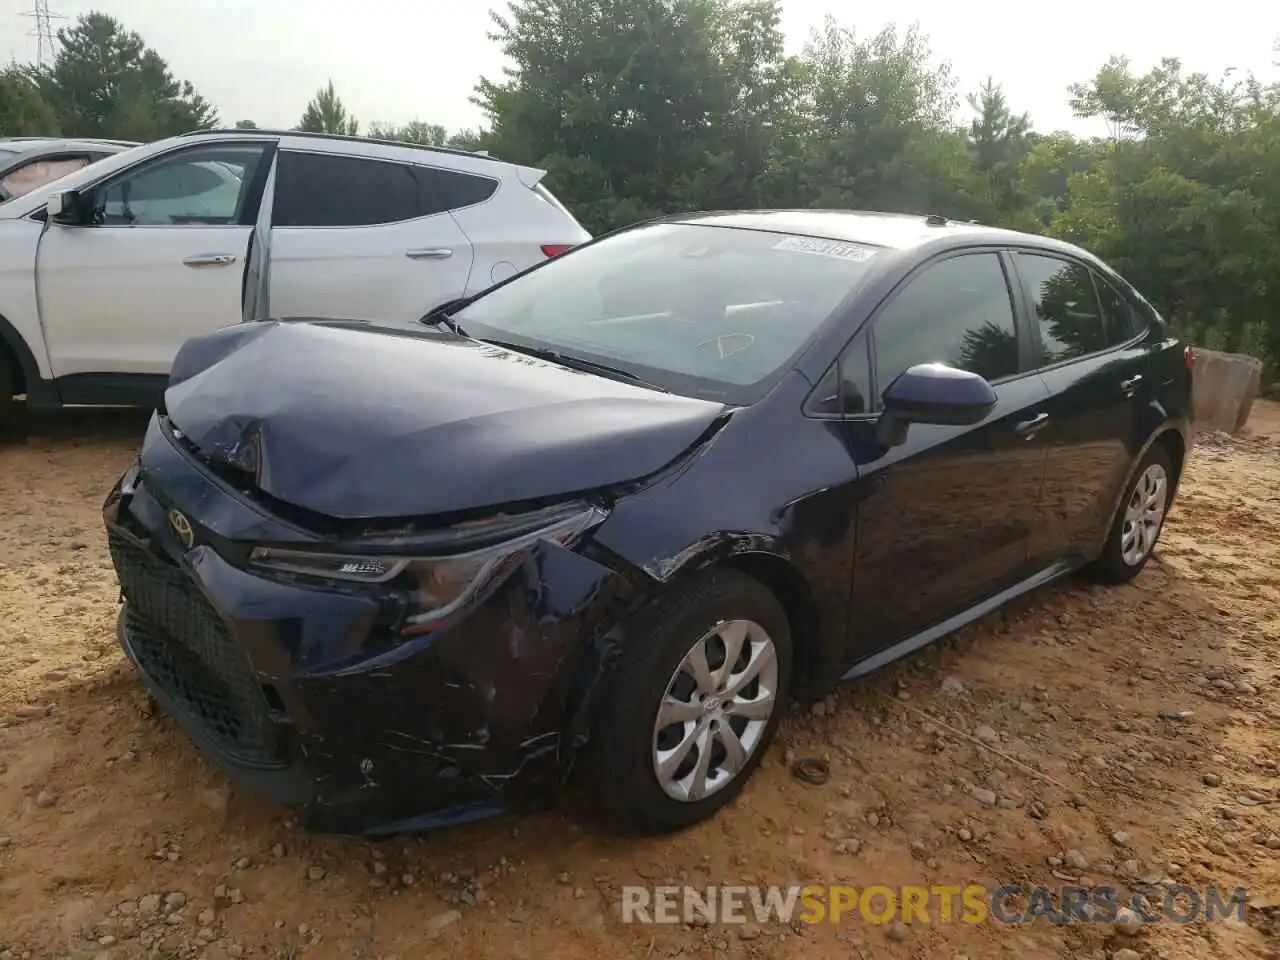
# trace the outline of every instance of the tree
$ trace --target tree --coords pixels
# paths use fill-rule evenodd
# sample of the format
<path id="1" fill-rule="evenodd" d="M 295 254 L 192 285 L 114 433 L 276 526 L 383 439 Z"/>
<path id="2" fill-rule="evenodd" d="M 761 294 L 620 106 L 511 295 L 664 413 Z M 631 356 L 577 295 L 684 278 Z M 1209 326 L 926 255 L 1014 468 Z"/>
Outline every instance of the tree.
<path id="1" fill-rule="evenodd" d="M 311 101 L 307 104 L 297 129 L 304 132 L 323 133 L 353 136 L 357 135 L 359 125 L 357 120 L 348 114 L 341 100 L 336 93 L 331 79 L 326 87 L 322 88 Z"/>
<path id="2" fill-rule="evenodd" d="M 146 46 L 141 37 L 104 13 L 90 13 L 80 17 L 74 26 L 58 30 L 59 50 L 52 65 L 32 72 L 41 98 L 55 112 L 62 135 L 147 140 L 215 126 L 219 118 L 213 107 L 197 93 L 190 83 L 177 81 L 160 55 Z"/>
<path id="3" fill-rule="evenodd" d="M 687 206 L 691 195 L 710 195 L 707 171 L 731 126 L 727 118 L 734 105 L 734 82 L 726 73 L 728 14 L 742 6 L 732 0 L 512 0 L 505 15 L 493 14 L 494 34 L 510 64 L 502 80 L 482 78 L 475 99 L 489 117 L 491 147 L 507 159 L 545 167 L 565 201 L 591 229 L 599 230 Z"/>
<path id="4" fill-rule="evenodd" d="M 415 120 L 404 126 L 375 123 L 370 125 L 367 135 L 372 138 L 433 146 L 445 146 L 450 138 L 447 130 L 442 126 Z"/>
<path id="5" fill-rule="evenodd" d="M 0 69 L 0 136 L 39 136 L 58 135 L 61 131 L 57 114 L 42 97 L 38 84 L 29 71 L 17 66 Z"/>
<path id="6" fill-rule="evenodd" d="M 235 122 L 234 127 L 236 129 L 258 129 L 258 125 L 253 120 L 243 119 Z"/>
<path id="7" fill-rule="evenodd" d="M 1031 122 L 1028 114 L 1013 115 L 1001 87 L 989 76 L 978 91 L 967 96 L 967 103 L 978 115 L 970 122 L 969 137 L 976 172 L 986 183 L 997 217 L 1007 220 L 1023 215 L 1029 208 L 1029 199 L 1023 192 L 1023 183 L 1019 177 L 1021 165 L 1031 149 Z"/>

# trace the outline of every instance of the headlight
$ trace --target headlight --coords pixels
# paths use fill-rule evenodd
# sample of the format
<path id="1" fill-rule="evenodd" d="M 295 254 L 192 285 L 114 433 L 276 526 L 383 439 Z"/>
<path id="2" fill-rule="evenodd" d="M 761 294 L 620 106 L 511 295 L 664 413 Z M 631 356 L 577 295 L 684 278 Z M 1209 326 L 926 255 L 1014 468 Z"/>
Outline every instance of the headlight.
<path id="1" fill-rule="evenodd" d="M 572 509 L 522 518 L 506 518 L 455 527 L 446 532 L 415 537 L 390 537 L 357 541 L 334 553 L 262 546 L 252 549 L 250 564 L 267 570 L 313 578 L 372 584 L 402 582 L 410 595 L 410 609 L 401 632 L 414 635 L 440 627 L 448 618 L 518 567 L 537 543 L 547 541 L 567 546 L 605 517 L 603 509 L 578 503 Z M 464 545 L 482 541 L 484 546 L 467 550 Z M 445 553 L 449 543 L 463 549 Z"/>

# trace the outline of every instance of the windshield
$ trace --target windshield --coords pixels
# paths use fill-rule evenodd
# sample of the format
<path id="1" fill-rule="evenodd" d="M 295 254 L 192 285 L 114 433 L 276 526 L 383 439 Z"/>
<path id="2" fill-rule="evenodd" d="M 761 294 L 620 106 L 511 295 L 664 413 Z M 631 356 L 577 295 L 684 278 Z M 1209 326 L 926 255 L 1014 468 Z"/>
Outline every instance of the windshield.
<path id="1" fill-rule="evenodd" d="M 864 275 L 879 247 L 754 230 L 670 222 L 626 231 L 562 256 L 486 294 L 452 316 L 468 335 L 528 348 L 550 350 L 616 367 L 668 391 L 739 404 L 755 402 Z"/>

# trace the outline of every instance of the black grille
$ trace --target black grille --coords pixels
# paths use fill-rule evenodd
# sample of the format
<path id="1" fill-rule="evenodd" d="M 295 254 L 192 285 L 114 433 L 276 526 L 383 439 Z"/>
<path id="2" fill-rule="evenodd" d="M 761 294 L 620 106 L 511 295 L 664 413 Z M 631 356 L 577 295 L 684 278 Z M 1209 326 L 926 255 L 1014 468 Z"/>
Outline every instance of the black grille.
<path id="1" fill-rule="evenodd" d="M 109 548 L 127 605 L 126 622 L 130 645 L 141 669 L 197 723 L 207 737 L 233 760 L 261 766 L 281 765 L 266 701 L 244 651 L 234 642 L 220 617 L 190 579 L 175 564 L 152 554 L 114 532 L 109 535 Z"/>

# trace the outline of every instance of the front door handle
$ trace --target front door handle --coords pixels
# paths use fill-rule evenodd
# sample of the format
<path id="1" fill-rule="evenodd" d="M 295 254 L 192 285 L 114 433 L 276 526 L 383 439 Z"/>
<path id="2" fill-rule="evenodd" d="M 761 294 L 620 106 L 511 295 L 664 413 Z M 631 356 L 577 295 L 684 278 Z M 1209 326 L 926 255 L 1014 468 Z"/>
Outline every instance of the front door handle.
<path id="1" fill-rule="evenodd" d="M 426 249 L 418 249 L 406 251 L 406 256 L 411 259 L 448 259 L 453 255 L 454 251 L 449 248 L 428 248 Z"/>
<path id="2" fill-rule="evenodd" d="M 1018 423 L 1015 427 L 1015 432 L 1023 436 L 1027 439 L 1031 439 L 1049 424 L 1050 416 L 1046 413 L 1040 413 L 1029 420 Z"/>
<path id="3" fill-rule="evenodd" d="M 1143 379 L 1142 375 L 1138 374 L 1120 382 L 1120 389 L 1128 396 L 1132 396 L 1136 389 Z"/>
<path id="4" fill-rule="evenodd" d="M 184 265 L 191 267 L 225 266 L 234 263 L 238 257 L 231 254 L 202 254 L 188 257 L 183 260 Z"/>

